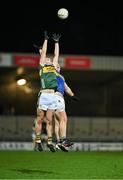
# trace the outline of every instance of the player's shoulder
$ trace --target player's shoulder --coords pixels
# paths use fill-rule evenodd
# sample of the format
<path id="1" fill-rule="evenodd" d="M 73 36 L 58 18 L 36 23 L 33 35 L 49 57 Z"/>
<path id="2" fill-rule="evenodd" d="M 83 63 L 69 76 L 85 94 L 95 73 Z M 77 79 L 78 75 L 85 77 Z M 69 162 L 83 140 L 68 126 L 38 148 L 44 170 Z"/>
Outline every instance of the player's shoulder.
<path id="1" fill-rule="evenodd" d="M 57 72 L 57 76 L 64 80 L 65 82 L 65 79 L 63 75 Z"/>

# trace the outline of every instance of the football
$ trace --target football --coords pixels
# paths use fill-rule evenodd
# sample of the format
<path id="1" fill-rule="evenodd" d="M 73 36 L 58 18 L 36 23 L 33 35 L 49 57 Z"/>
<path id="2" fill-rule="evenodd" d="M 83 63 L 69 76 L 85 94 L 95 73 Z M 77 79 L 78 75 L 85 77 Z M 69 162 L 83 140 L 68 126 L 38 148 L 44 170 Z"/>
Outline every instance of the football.
<path id="1" fill-rule="evenodd" d="M 68 17 L 69 13 L 67 9 L 63 8 L 59 9 L 57 13 L 59 18 L 62 19 L 66 19 Z"/>

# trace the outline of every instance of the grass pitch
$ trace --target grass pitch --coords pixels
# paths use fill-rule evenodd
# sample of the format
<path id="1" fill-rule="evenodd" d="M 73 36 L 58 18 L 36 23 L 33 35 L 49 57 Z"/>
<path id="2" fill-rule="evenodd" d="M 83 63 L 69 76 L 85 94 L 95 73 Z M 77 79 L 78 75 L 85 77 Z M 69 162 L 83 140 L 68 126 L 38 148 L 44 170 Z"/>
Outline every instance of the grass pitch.
<path id="1" fill-rule="evenodd" d="M 0 179 L 123 179 L 123 152 L 67 152 L 69 153 L 62 152 L 58 152 L 54 153 L 50 152 L 42 152 L 20 151 L 0 151 Z"/>

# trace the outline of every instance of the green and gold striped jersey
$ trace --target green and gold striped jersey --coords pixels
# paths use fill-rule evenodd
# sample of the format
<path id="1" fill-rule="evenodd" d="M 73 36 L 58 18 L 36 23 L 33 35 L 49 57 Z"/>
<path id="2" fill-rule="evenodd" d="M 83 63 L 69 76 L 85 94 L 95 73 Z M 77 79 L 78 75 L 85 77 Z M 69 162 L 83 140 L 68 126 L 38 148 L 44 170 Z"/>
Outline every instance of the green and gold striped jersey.
<path id="1" fill-rule="evenodd" d="M 39 72 L 41 83 L 41 89 L 56 89 L 57 87 L 56 71 L 56 70 L 53 64 L 49 65 L 44 64 L 46 65 L 42 66 L 41 67 Z"/>

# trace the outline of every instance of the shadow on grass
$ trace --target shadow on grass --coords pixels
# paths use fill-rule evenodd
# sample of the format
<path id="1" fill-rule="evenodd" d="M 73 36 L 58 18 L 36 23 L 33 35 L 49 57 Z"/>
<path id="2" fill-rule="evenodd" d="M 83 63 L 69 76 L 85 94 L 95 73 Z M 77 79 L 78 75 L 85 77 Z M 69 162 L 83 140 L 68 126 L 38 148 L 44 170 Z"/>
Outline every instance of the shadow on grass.
<path id="1" fill-rule="evenodd" d="M 13 171 L 15 171 L 25 174 L 25 173 L 28 174 L 36 173 L 47 174 L 54 174 L 54 172 L 50 171 L 37 170 L 29 169 L 13 169 Z M 56 174 L 56 173 L 55 172 L 55 174 Z"/>

